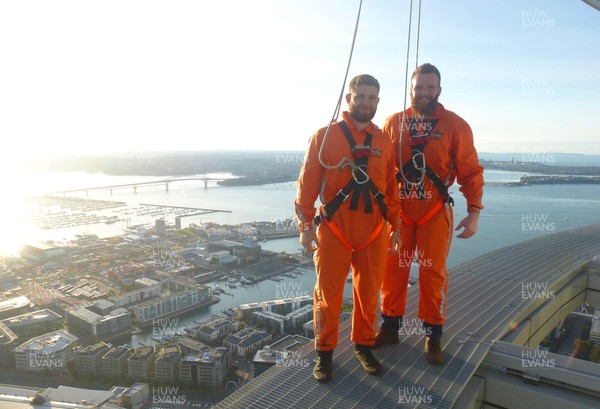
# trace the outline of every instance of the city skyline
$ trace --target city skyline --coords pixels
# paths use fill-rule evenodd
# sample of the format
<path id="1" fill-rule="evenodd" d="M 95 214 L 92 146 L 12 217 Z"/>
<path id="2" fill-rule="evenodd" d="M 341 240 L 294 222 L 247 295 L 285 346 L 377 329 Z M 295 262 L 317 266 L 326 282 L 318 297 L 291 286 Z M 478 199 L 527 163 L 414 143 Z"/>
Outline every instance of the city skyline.
<path id="1" fill-rule="evenodd" d="M 8 63 L 3 65 L 0 104 L 5 115 L 0 129 L 12 146 L 2 154 L 8 168 L 28 156 L 47 156 L 62 153 L 109 153 L 130 151 L 241 150 L 303 150 L 312 133 L 331 119 L 342 86 L 359 2 L 328 1 L 283 2 L 264 0 L 249 3 L 236 0 L 224 3 L 186 2 L 53 2 L 3 3 L 0 7 L 0 49 Z M 595 106 L 600 102 L 600 58 L 594 51 L 600 38 L 600 13 L 582 1 L 532 1 L 503 3 L 470 0 L 451 5 L 432 1 L 422 1 L 419 61 L 435 63 L 442 71 L 442 104 L 465 118 L 473 128 L 477 149 L 483 152 L 563 152 L 600 154 Z M 364 2 L 349 76 L 369 72 L 381 81 L 381 101 L 374 121 L 381 126 L 388 115 L 403 109 L 405 59 L 407 42 L 408 2 L 390 1 Z M 416 2 L 414 2 L 410 71 L 415 67 Z"/>

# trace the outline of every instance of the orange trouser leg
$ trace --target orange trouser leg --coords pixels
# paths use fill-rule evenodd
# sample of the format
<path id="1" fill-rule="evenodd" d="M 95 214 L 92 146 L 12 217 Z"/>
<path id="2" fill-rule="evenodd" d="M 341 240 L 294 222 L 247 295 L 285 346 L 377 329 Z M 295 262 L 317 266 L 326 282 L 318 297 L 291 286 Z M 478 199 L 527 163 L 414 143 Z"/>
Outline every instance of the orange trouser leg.
<path id="1" fill-rule="evenodd" d="M 315 252 L 313 257 L 316 269 L 317 278 L 314 290 L 313 322 L 315 335 L 315 348 L 322 351 L 331 350 L 337 345 L 339 325 L 344 287 L 352 259 L 352 251 L 345 247 L 327 226 L 321 224 L 317 231 L 320 246 Z"/>
<path id="2" fill-rule="evenodd" d="M 419 307 L 418 318 L 430 324 L 441 325 L 445 323 L 447 302 L 446 296 L 448 287 L 448 275 L 446 265 L 446 261 L 451 245 L 453 230 L 453 213 L 450 205 L 446 204 L 430 221 L 417 229 L 417 244 L 419 260 Z"/>
<path id="3" fill-rule="evenodd" d="M 353 311 L 351 340 L 357 344 L 368 345 L 373 345 L 376 333 L 376 325 L 378 321 L 378 296 L 383 279 L 389 240 L 388 235 L 388 230 L 384 227 L 377 237 L 365 248 L 354 252 L 352 256 L 353 292 L 354 306 Z"/>
<path id="4" fill-rule="evenodd" d="M 381 289 L 381 295 L 382 299 L 381 312 L 386 315 L 391 316 L 399 316 L 404 315 L 406 307 L 406 301 L 411 265 L 415 253 L 416 241 L 416 227 L 407 227 L 403 225 L 401 229 L 401 237 L 402 243 L 398 254 L 388 254 L 384 277 Z"/>

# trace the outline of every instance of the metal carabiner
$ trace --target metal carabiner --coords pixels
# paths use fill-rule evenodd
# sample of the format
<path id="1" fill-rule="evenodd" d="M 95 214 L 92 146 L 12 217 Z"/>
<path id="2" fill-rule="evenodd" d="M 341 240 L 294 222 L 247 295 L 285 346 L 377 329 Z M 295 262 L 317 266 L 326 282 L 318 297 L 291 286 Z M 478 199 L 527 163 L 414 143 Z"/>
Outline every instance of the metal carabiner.
<path id="1" fill-rule="evenodd" d="M 357 184 L 363 184 L 368 182 L 370 178 L 369 177 L 365 170 L 364 171 L 363 166 L 354 166 L 351 172 L 353 178 Z M 364 179 L 363 181 L 359 181 L 355 172 L 357 170 L 358 170 L 364 175 Z"/>
<path id="2" fill-rule="evenodd" d="M 419 151 L 413 151 L 412 161 L 415 168 L 415 169 L 420 170 L 422 171 L 426 169 L 425 158 L 424 153 Z M 423 164 L 419 165 L 417 162 L 417 158 L 420 157 L 421 159 L 421 163 Z"/>

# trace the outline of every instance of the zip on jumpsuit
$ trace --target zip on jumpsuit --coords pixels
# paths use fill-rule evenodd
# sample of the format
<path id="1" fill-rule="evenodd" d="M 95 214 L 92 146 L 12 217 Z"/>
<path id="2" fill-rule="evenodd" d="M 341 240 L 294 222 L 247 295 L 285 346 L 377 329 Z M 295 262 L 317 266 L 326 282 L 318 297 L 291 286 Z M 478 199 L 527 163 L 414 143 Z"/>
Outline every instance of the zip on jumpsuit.
<path id="1" fill-rule="evenodd" d="M 393 145 L 373 123 L 360 132 L 345 111 L 343 116 L 358 147 L 364 144 L 368 133 L 372 135 L 372 141 L 368 150 L 367 173 L 379 191 L 385 195 L 384 201 L 387 205 L 388 226 L 376 201 L 371 194 L 372 208 L 370 212 L 365 212 L 365 202 L 362 196 L 355 211 L 350 209 L 350 200 L 343 201 L 337 211 L 318 226 L 316 231 L 319 245 L 313 256 L 316 269 L 317 279 L 314 290 L 314 314 L 315 348 L 321 351 L 333 350 L 338 343 L 338 334 L 344 287 L 351 266 L 352 269 L 354 306 L 352 318 L 351 340 L 358 344 L 373 345 L 376 333 L 378 296 L 383 278 L 388 247 L 389 228 L 397 230 L 399 226 L 399 194 L 395 176 L 395 157 Z M 318 160 L 326 129 L 322 127 L 311 139 L 298 179 L 295 210 L 299 223 L 299 229 L 311 228 L 316 214 L 315 203 L 319 195 L 323 204 L 328 204 L 352 178 L 350 166 L 334 169 L 325 169 Z M 339 125 L 334 123 L 330 128 L 322 155 L 323 162 L 329 165 L 339 163 L 342 158 L 353 158 L 352 151 Z M 324 205 L 320 205 L 320 213 L 323 214 Z"/>

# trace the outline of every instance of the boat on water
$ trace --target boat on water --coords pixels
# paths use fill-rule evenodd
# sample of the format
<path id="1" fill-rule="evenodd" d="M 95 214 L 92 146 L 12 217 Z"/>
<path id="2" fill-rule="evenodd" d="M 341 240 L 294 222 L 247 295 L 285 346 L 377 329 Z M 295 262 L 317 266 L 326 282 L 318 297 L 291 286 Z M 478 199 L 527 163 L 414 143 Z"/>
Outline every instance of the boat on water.
<path id="1" fill-rule="evenodd" d="M 241 276 L 240 279 L 240 283 L 245 284 L 250 284 L 254 283 L 252 281 L 248 279 L 243 276 Z"/>

